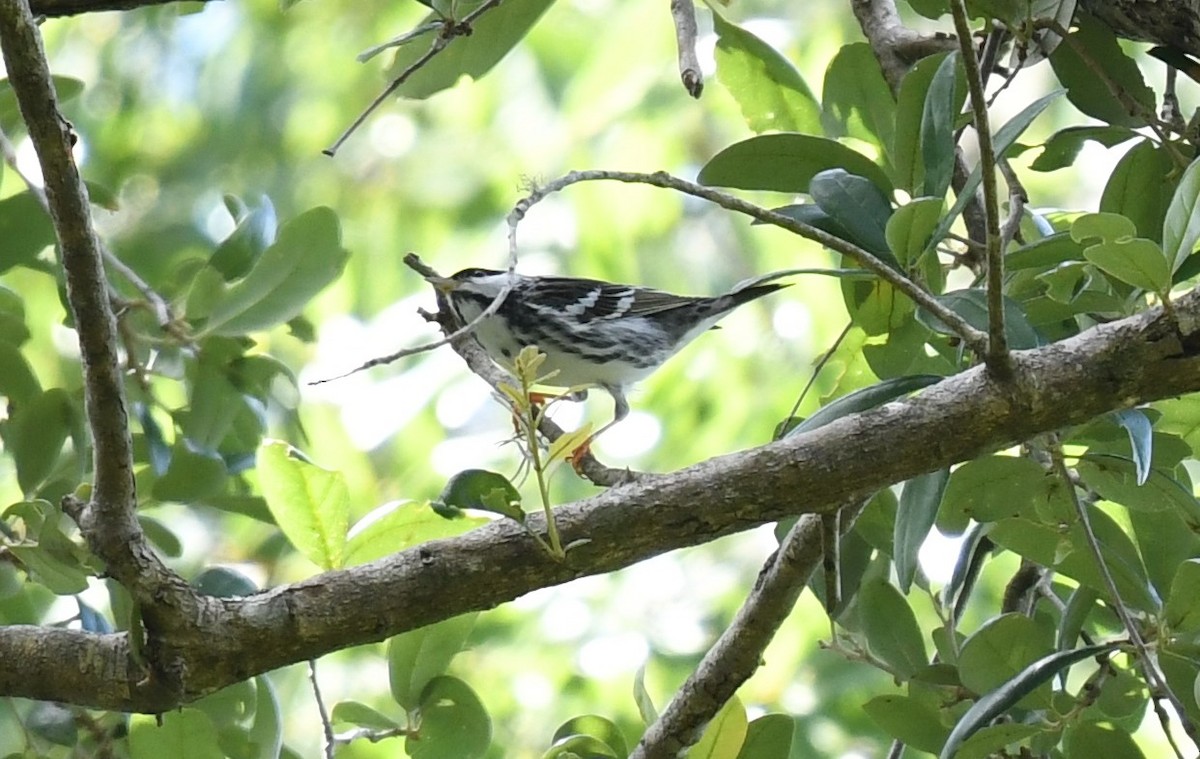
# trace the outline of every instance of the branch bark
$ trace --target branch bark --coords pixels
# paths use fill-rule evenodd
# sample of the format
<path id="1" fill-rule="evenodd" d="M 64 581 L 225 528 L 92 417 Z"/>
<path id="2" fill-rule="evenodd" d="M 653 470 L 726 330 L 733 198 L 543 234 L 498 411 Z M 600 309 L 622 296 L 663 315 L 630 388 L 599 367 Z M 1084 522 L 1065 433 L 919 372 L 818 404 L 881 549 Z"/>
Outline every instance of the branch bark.
<path id="1" fill-rule="evenodd" d="M 160 679 L 147 682 L 136 665 L 126 636 L 14 626 L 0 629 L 0 658 L 11 665 L 0 670 L 0 694 L 69 702 L 122 711 L 161 712 L 247 677 L 350 646 L 373 642 L 469 611 L 491 608 L 536 589 L 619 569 L 670 550 L 702 543 L 794 515 L 830 512 L 851 497 L 1117 409 L 1200 390 L 1200 291 L 1177 299 L 1174 323 L 1158 310 L 1094 328 L 1071 339 L 1035 350 L 1014 352 L 1014 380 L 1000 385 L 981 366 L 949 378 L 915 396 L 758 448 L 715 458 L 674 473 L 652 476 L 555 510 L 565 544 L 588 538 L 560 564 L 547 557 L 518 525 L 502 520 L 455 538 L 430 542 L 363 566 L 328 573 L 241 599 L 200 598 L 175 624 L 159 633 L 157 653 L 170 654 L 170 666 L 159 666 Z M 27 657 L 30 641 L 39 635 L 56 655 Z M 538 515 L 529 516 L 532 530 L 545 529 Z"/>

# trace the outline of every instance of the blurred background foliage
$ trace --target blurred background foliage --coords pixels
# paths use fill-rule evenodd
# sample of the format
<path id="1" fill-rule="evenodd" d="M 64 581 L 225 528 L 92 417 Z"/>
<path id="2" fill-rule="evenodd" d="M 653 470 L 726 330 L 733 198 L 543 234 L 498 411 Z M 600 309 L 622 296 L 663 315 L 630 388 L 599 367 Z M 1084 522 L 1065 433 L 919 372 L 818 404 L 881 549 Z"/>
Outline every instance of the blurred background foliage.
<path id="1" fill-rule="evenodd" d="M 530 182 L 578 169 L 666 170 L 687 178 L 722 148 L 751 134 L 735 102 L 711 75 L 700 101 L 690 99 L 677 81 L 673 30 L 666 5 L 592 0 L 553 4 L 524 42 L 480 82 L 466 81 L 425 101 L 390 101 L 332 158 L 320 154 L 380 90 L 387 55 L 361 66 L 354 55 L 413 26 L 428 10 L 415 2 L 300 2 L 284 12 L 275 0 L 233 0 L 48 20 L 42 29 L 54 74 L 79 79 L 83 90 L 64 109 L 79 133 L 82 173 L 111 208 L 97 211 L 99 230 L 114 252 L 159 291 L 184 296 L 199 265 L 234 228 L 225 195 L 288 220 L 319 204 L 335 209 L 349 258 L 342 276 L 309 304 L 301 320 L 254 336 L 253 354 L 272 355 L 299 378 L 273 377 L 263 395 L 268 429 L 348 480 L 352 522 L 388 500 L 434 498 L 451 474 L 470 466 L 517 472 L 507 413 L 448 348 L 314 387 L 370 358 L 438 336 L 416 311 L 432 305 L 432 294 L 400 260 L 410 250 L 444 273 L 506 261 L 504 218 Z M 762 529 L 528 596 L 480 616 L 467 648 L 450 668 L 470 681 L 494 719 L 493 757 L 537 757 L 558 723 L 585 711 L 607 714 L 634 740 L 641 730 L 632 693 L 635 671 L 645 663 L 649 693 L 661 707 L 731 618 L 775 540 Z M 642 385 L 632 398 L 635 413 L 596 444 L 608 464 L 663 471 L 768 441 L 848 319 L 836 281 L 813 277 L 731 316 Z M 816 245 L 665 191 L 613 184 L 579 185 L 537 206 L 520 228 L 521 271 L 589 276 L 706 295 L 773 268 L 837 265 Z M 817 648 L 829 625 L 817 601 L 808 593 L 765 655 L 768 663 L 740 693 L 752 713 L 778 709 L 798 716 L 794 756 L 879 756 L 890 742 L 860 708 L 865 700 L 892 687 L 886 674 Z M 174 564 L 186 578 L 214 565 L 232 566 L 261 586 L 300 579 L 317 571 L 266 524 L 228 510 L 150 502 L 142 513 L 167 525 L 183 542 Z M 723 11 L 780 49 L 818 92 L 827 62 L 859 32 L 846 3 L 744 0 Z M 24 299 L 31 342 L 24 352 L 42 386 L 79 389 L 78 365 L 56 279 L 49 267 L 17 267 L 0 278 Z M 350 697 L 387 710 L 387 669 L 381 644 L 340 652 L 321 659 L 319 672 L 327 703 Z M 1036 205 L 1090 208 L 1116 157 L 1091 143 L 1074 169 L 1029 179 Z M 317 756 L 321 730 L 304 666 L 272 673 L 286 721 L 285 740 L 298 756 Z M 858 353 L 867 338 L 853 330 L 798 409 L 807 416 L 825 399 L 876 381 Z M 0 599 L 5 621 L 56 623 L 77 613 L 73 604 L 46 591 L 29 590 Z M 1044 64 L 998 103 L 997 123 L 1054 84 Z M 0 707 L 0 754 L 23 750 L 28 703 Z M 981 608 L 992 608 L 1017 561 L 1011 554 L 989 563 L 979 588 Z M 1081 117 L 1063 99 L 1023 139 L 1030 144 Z M 609 400 L 597 394 L 584 407 L 563 408 L 563 423 L 608 419 Z M 588 495 L 594 488 L 564 471 L 552 483 L 561 502 Z M 356 741 L 339 757 L 394 757 L 397 746 Z M 168 405 L 187 403 L 185 383 L 157 378 L 153 390 Z M 24 498 L 7 456 L 0 477 L 6 504 Z M 26 189 L 15 171 L 0 173 L 0 201 Z M 32 148 L 12 130 L 22 167 L 33 167 Z M 108 607 L 102 586 L 83 594 L 97 609 Z M 913 602 L 926 623 L 935 619 L 930 605 Z"/>

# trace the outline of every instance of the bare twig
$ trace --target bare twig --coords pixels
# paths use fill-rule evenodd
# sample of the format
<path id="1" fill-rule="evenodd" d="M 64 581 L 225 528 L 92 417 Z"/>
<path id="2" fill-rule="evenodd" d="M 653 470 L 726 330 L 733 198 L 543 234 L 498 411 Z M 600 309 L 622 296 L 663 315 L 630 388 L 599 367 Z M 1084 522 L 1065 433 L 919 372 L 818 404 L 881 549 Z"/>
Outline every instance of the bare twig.
<path id="1" fill-rule="evenodd" d="M 761 222 L 779 227 L 850 257 L 872 273 L 884 280 L 942 321 L 974 351 L 982 357 L 987 354 L 987 335 L 973 327 L 957 314 L 946 307 L 918 284 L 867 251 L 824 231 L 724 192 L 675 177 L 665 172 L 644 173 L 600 170 L 573 171 L 542 186 L 534 188 L 527 197 L 518 202 L 509 216 L 510 229 L 522 218 L 529 208 L 550 194 L 560 191 L 573 184 L 586 181 L 613 181 L 648 185 L 673 190 L 709 201 L 725 209 L 746 215 Z"/>
<path id="2" fill-rule="evenodd" d="M 924 57 L 954 49 L 957 44 L 952 37 L 942 34 L 922 34 L 903 25 L 893 0 L 855 0 L 851 3 L 854 14 L 878 61 L 885 79 L 894 93 L 898 91 L 902 80 L 912 63 Z"/>
<path id="3" fill-rule="evenodd" d="M 964 66 L 979 149 L 986 230 L 986 245 L 985 262 L 987 270 L 988 333 L 987 350 L 983 358 L 990 369 L 998 378 L 1007 379 L 1012 374 L 1011 358 L 1008 351 L 1004 312 L 1003 276 L 1004 270 L 1001 242 L 998 190 L 995 173 L 996 159 L 991 133 L 984 82 L 974 48 L 964 0 L 951 0 L 950 5 Z"/>
<path id="4" fill-rule="evenodd" d="M 326 759 L 334 759 L 334 753 L 336 744 L 331 721 L 321 691 L 317 675 L 316 658 L 309 660 L 309 677 L 322 725 L 324 740 L 323 753 Z"/>
<path id="5" fill-rule="evenodd" d="M 697 24 L 693 0 L 670 0 L 670 7 L 675 29 L 678 49 L 678 64 L 682 83 L 686 91 L 694 98 L 699 98 L 703 90 L 703 74 L 696 54 Z"/>
<path id="6" fill-rule="evenodd" d="M 807 515 L 798 520 L 775 553 L 766 561 L 750 594 L 733 621 L 705 656 L 655 722 L 649 726 L 638 745 L 630 755 L 630 759 L 673 759 L 701 738 L 702 730 L 736 691 L 759 668 L 763 651 L 792 610 L 810 576 L 825 555 L 822 549 L 822 518 L 816 515 Z M 848 530 L 866 502 L 865 496 L 847 500 L 841 511 L 843 528 Z"/>
<path id="7" fill-rule="evenodd" d="M 440 30 L 435 36 L 429 50 L 404 69 L 359 115 L 331 146 L 321 152 L 332 158 L 345 142 L 387 98 L 395 92 L 400 86 L 450 44 L 456 38 L 470 35 L 472 31 L 472 23 L 484 13 L 498 6 L 503 0 L 488 0 L 459 21 L 447 20 L 440 25 Z"/>

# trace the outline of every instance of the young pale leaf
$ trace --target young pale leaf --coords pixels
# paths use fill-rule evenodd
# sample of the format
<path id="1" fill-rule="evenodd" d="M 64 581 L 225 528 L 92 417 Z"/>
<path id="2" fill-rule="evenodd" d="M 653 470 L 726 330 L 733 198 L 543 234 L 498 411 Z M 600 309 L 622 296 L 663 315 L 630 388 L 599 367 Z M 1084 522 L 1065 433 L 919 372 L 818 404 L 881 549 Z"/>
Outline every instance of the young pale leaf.
<path id="1" fill-rule="evenodd" d="M 491 742 L 492 727 L 490 717 L 475 692 L 463 680 L 443 675 L 429 682 L 420 698 L 421 728 L 419 736 L 409 735 L 405 741 L 405 749 L 411 759 L 479 759 L 485 755 Z"/>
<path id="2" fill-rule="evenodd" d="M 918 553 L 936 519 L 950 474 L 949 469 L 942 469 L 907 480 L 903 486 L 895 522 L 893 542 L 894 550 L 893 554 L 900 590 L 904 593 L 908 593 L 919 565 Z"/>
<path id="3" fill-rule="evenodd" d="M 287 222 L 280 228 L 277 241 L 264 252 L 244 278 L 226 290 L 212 307 L 204 332 L 232 336 L 265 329 L 286 322 L 296 316 L 313 297 L 339 276 L 350 254 L 341 245 L 340 225 L 336 214 L 327 207 L 316 207 Z"/>
<path id="4" fill-rule="evenodd" d="M 349 497 L 346 484 L 340 473 L 325 470 L 294 458 L 288 445 L 278 441 L 265 441 L 258 451 L 257 468 L 263 495 L 276 522 L 295 548 L 313 563 L 326 570 L 343 567 L 348 521 Z"/>
<path id="5" fill-rule="evenodd" d="M 1032 663 L 1007 681 L 978 700 L 956 724 L 939 755 L 939 759 L 952 759 L 961 745 L 966 739 L 1013 706 L 1024 697 L 1046 682 L 1058 672 L 1084 659 L 1098 655 L 1114 648 L 1115 644 L 1106 644 L 1059 652 L 1048 655 Z"/>
<path id="6" fill-rule="evenodd" d="M 371 561 L 431 540 L 452 537 L 489 522 L 487 517 L 467 516 L 457 509 L 451 509 L 452 516 L 444 516 L 430 503 L 392 501 L 372 510 L 350 528 L 345 549 L 345 566 L 353 566 Z"/>
<path id="7" fill-rule="evenodd" d="M 954 128 L 961 102 L 955 92 L 957 80 L 958 54 L 954 52 L 944 58 L 930 83 L 925 100 L 921 124 L 921 151 L 925 169 L 923 196 L 943 198 L 949 189 L 955 161 Z"/>
<path id="8" fill-rule="evenodd" d="M 944 204 L 943 197 L 919 197 L 898 208 L 887 221 L 885 235 L 889 248 L 903 267 L 912 266 L 927 248 L 930 236 L 938 224 Z"/>
<path id="9" fill-rule="evenodd" d="M 637 670 L 634 677 L 633 692 L 634 700 L 643 723 L 648 726 L 654 723 L 658 717 L 658 712 L 645 685 L 645 665 L 643 664 Z"/>
<path id="10" fill-rule="evenodd" d="M 892 585 L 884 579 L 874 579 L 864 583 L 859 592 L 859 609 L 868 646 L 872 652 L 891 667 L 901 679 L 908 679 L 928 665 L 929 661 L 924 639 L 914 613 L 904 596 Z"/>
<path id="11" fill-rule="evenodd" d="M 451 39 L 443 50 L 409 76 L 395 91 L 399 97 L 422 99 L 456 84 L 463 75 L 476 79 L 484 75 L 523 39 L 533 25 L 552 4 L 553 0 L 506 0 L 476 18 L 471 24 L 471 34 Z M 433 35 L 424 35 L 398 48 L 392 63 L 385 74 L 387 79 L 394 79 L 428 53 L 433 42 Z M 484 0 L 468 0 L 454 4 L 451 18 L 460 20 L 481 5 Z M 419 20 L 414 29 L 443 21 L 441 13 L 435 12 Z"/>
<path id="12" fill-rule="evenodd" d="M 1200 160 L 1192 162 L 1185 171 L 1176 188 L 1168 207 L 1164 221 L 1163 234 L 1163 248 L 1172 271 L 1176 271 L 1195 249 L 1200 238 Z"/>
<path id="13" fill-rule="evenodd" d="M 227 205 L 232 212 L 240 205 L 240 212 L 233 217 L 236 223 L 234 231 L 220 244 L 209 259 L 209 265 L 219 272 L 225 281 L 232 281 L 246 275 L 261 256 L 274 241 L 277 225 L 275 210 L 269 198 L 263 195 L 258 208 L 248 209 L 239 201 L 235 204 L 231 197 L 227 197 Z"/>
<path id="14" fill-rule="evenodd" d="M 827 169 L 841 168 L 850 173 L 865 177 L 886 193 L 892 191 L 890 181 L 880 168 L 865 156 L 833 140 L 801 134 L 784 133 L 757 136 L 729 146 L 718 153 L 700 171 L 698 180 L 701 184 L 751 190 L 770 190 L 793 193 L 807 193 L 812 176 Z"/>
<path id="15" fill-rule="evenodd" d="M 738 697 L 734 696 L 725 703 L 705 729 L 699 741 L 685 753 L 686 759 L 736 759 L 745 740 L 748 724 L 745 709 Z"/>
<path id="16" fill-rule="evenodd" d="M 1143 238 L 1132 238 L 1116 241 L 1108 241 L 1089 246 L 1084 251 L 1085 258 L 1110 276 L 1140 289 L 1161 294 L 1167 291 L 1172 283 L 1170 265 L 1162 249 L 1154 241 Z"/>
<path id="17" fill-rule="evenodd" d="M 821 109 L 810 89 L 790 62 L 772 47 L 750 32 L 728 21 L 714 8 L 710 7 L 717 39 L 715 54 L 718 78 L 737 102 L 750 129 L 757 133 L 772 130 L 788 132 L 821 133 Z"/>
<path id="18" fill-rule="evenodd" d="M 408 711 L 414 710 L 421 702 L 423 690 L 435 678 L 444 674 L 454 656 L 461 650 L 475 623 L 478 613 L 471 612 L 389 638 L 387 650 L 390 689 L 394 700 Z"/>

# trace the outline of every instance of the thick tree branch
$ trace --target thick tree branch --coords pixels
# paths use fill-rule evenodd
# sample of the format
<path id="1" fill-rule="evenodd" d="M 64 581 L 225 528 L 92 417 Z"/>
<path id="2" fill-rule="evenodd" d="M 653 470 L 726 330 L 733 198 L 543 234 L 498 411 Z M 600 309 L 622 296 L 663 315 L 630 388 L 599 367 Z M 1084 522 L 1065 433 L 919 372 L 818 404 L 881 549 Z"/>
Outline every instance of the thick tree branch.
<path id="1" fill-rule="evenodd" d="M 169 654 L 174 680 L 143 680 L 124 636 L 36 628 L 58 655 L 27 657 L 31 628 L 0 627 L 0 694 L 54 700 L 125 711 L 160 712 L 250 676 L 346 647 L 372 642 L 472 610 L 488 609 L 542 587 L 622 568 L 656 555 L 803 513 L 827 513 L 857 495 L 1122 408 L 1200 390 L 1200 291 L 1177 299 L 1174 323 L 1158 310 L 1096 327 L 1072 338 L 1035 350 L 1013 352 L 1014 379 L 1000 385 L 980 366 L 950 378 L 916 395 L 759 448 L 719 457 L 671 474 L 654 475 L 555 510 L 564 543 L 588 539 L 569 553 L 566 563 L 551 560 L 518 525 L 501 520 L 453 539 L 433 541 L 353 569 L 331 572 L 242 599 L 200 598 L 156 644 L 156 652 Z M 528 517 L 534 532 L 544 529 L 538 514 Z"/>
<path id="2" fill-rule="evenodd" d="M 85 402 L 93 446 L 94 486 L 90 504 L 71 500 L 71 511 L 94 552 L 106 562 L 108 572 L 128 587 L 135 598 L 144 603 L 162 603 L 167 586 L 186 587 L 147 546 L 135 513 L 136 500 L 132 448 L 119 358 L 116 321 L 111 309 L 100 244 L 92 226 L 88 196 L 72 154 L 73 135 L 70 123 L 60 114 L 39 34 L 26 0 L 0 0 L 0 46 L 9 78 L 42 168 L 46 198 L 57 238 L 67 285 L 67 298 L 74 317 L 83 366 Z"/>

